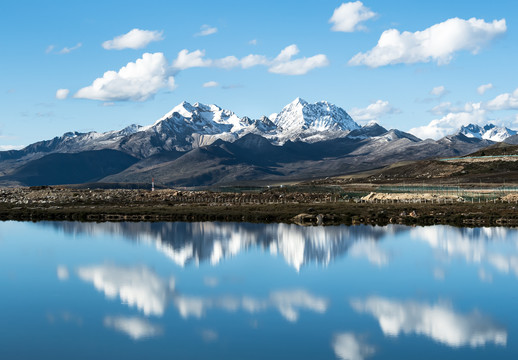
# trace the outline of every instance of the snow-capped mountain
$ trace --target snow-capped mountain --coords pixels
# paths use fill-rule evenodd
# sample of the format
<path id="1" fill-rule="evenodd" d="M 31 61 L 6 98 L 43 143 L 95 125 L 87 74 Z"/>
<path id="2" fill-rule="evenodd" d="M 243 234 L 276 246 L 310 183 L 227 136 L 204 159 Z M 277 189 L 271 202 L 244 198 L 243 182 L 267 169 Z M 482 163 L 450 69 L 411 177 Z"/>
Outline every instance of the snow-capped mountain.
<path id="1" fill-rule="evenodd" d="M 86 133 L 70 132 L 54 139 L 33 144 L 18 152 L 0 153 L 0 160 L 20 158 L 30 153 L 41 153 L 64 152 L 70 153 L 93 150 L 109 149 L 120 150 L 138 158 L 144 158 L 166 151 L 189 151 L 196 148 L 210 145 L 218 140 L 232 142 L 250 133 L 262 136 L 278 146 L 289 140 L 294 141 L 314 142 L 348 136 L 351 130 L 361 129 L 343 109 L 324 101 L 311 104 L 299 98 L 289 104 L 277 115 L 271 115 L 272 119 L 264 116 L 259 119 L 238 116 L 230 110 L 223 109 L 216 105 L 182 102 L 154 123 L 147 126 L 131 125 L 122 130 L 102 133 L 92 132 Z"/>
<path id="2" fill-rule="evenodd" d="M 497 142 L 501 142 L 509 137 L 517 134 L 517 131 L 512 130 L 506 127 L 499 127 L 493 124 L 488 124 L 483 127 L 475 124 L 468 124 L 470 125 L 460 127 L 458 134 L 462 134 L 467 137 L 474 138 L 489 140 Z"/>
<path id="3" fill-rule="evenodd" d="M 474 126 L 464 129 L 471 137 L 462 134 L 446 137 L 438 141 L 421 139 L 396 129 L 388 130 L 374 122 L 361 127 L 341 108 L 324 101 L 311 104 L 298 97 L 278 113 L 256 119 L 238 115 L 216 105 L 183 102 L 149 126 L 131 125 L 119 131 L 82 133 L 72 132 L 53 139 L 32 144 L 23 149 L 0 152 L 0 178 L 5 186 L 95 182 L 120 183 L 145 183 L 151 178 L 159 178 L 163 184 L 187 186 L 206 186 L 256 180 L 278 181 L 288 179 L 309 179 L 318 176 L 334 176 L 371 169 L 400 161 L 439 157 L 451 157 L 470 153 L 495 143 L 485 138 L 499 139 L 515 133 L 511 130 L 490 126 L 476 130 Z M 75 177 L 66 180 L 62 173 L 73 163 L 79 170 Z M 96 172 L 83 171 L 101 160 L 107 164 Z M 108 166 L 125 158 L 125 168 Z"/>
<path id="4" fill-rule="evenodd" d="M 344 137 L 353 130 L 360 129 L 360 126 L 348 115 L 346 111 L 339 107 L 326 101 L 322 101 L 312 104 L 300 98 L 298 98 L 283 108 L 281 112 L 275 116 L 272 120 L 278 128 L 276 136 L 279 143 L 283 143 L 289 140 L 299 140 L 307 142 L 315 142 L 335 138 Z"/>

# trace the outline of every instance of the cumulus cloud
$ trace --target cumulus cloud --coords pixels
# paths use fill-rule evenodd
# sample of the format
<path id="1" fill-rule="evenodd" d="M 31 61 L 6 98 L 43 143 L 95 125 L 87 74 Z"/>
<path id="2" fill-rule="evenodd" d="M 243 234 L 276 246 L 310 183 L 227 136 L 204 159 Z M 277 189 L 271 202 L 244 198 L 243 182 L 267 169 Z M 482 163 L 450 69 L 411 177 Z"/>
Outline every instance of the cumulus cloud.
<path id="1" fill-rule="evenodd" d="M 493 88 L 493 84 L 492 83 L 488 83 L 488 84 L 481 85 L 477 88 L 477 92 L 481 95 L 482 95 L 489 90 Z"/>
<path id="2" fill-rule="evenodd" d="M 218 82 L 214 81 L 207 81 L 209 82 L 205 82 L 202 86 L 205 88 L 207 88 L 218 87 L 220 84 Z"/>
<path id="3" fill-rule="evenodd" d="M 449 305 L 441 304 L 432 305 L 411 301 L 403 302 L 395 301 L 380 297 L 370 297 L 364 300 L 352 300 L 351 305 L 357 312 L 370 314 L 377 319 L 384 335 L 397 337 L 401 334 L 414 334 L 427 336 L 437 342 L 453 347 L 469 346 L 474 347 L 484 346 L 490 342 L 504 347 L 507 342 L 507 332 L 505 328 L 496 324 L 489 318 L 475 311 L 468 314 L 460 314 L 454 311 Z"/>
<path id="4" fill-rule="evenodd" d="M 82 47 L 82 43 L 77 43 L 75 46 L 71 47 L 65 47 L 58 52 L 61 54 L 67 54 Z M 48 47 L 47 51 L 49 49 Z M 52 51 L 52 50 L 53 49 L 49 50 Z"/>
<path id="5" fill-rule="evenodd" d="M 56 92 L 56 96 L 55 94 L 56 99 L 63 100 L 67 98 L 69 94 L 69 89 L 58 89 Z"/>
<path id="6" fill-rule="evenodd" d="M 431 95 L 437 96 L 441 96 L 445 94 L 447 92 L 445 87 L 443 86 L 436 86 L 438 87 L 434 87 L 430 92 Z"/>
<path id="7" fill-rule="evenodd" d="M 437 139 L 441 138 L 447 135 L 455 133 L 462 126 L 473 124 L 485 125 L 488 122 L 487 111 L 482 105 L 482 103 L 466 103 L 463 109 L 450 109 L 451 111 L 439 119 L 435 119 L 426 125 L 410 129 L 409 132 L 420 138 L 424 139 L 428 138 Z M 444 108 L 441 107 L 432 109 L 437 112 L 447 110 L 448 103 L 443 103 Z"/>
<path id="8" fill-rule="evenodd" d="M 163 31 L 157 31 L 143 30 L 135 28 L 125 34 L 117 36 L 113 40 L 108 40 L 102 43 L 102 47 L 107 50 L 137 49 L 145 48 L 150 42 L 154 42 L 163 40 Z"/>
<path id="9" fill-rule="evenodd" d="M 155 94 L 161 89 L 165 87 L 174 88 L 175 84 L 171 69 L 165 57 L 162 53 L 144 53 L 141 58 L 129 63 L 118 71 L 108 71 L 104 73 L 103 77 L 97 79 L 90 85 L 79 90 L 74 96 L 76 98 L 90 99 L 104 101 L 123 101 L 127 100 L 140 101 L 146 100 Z"/>
<path id="10" fill-rule="evenodd" d="M 164 312 L 168 301 L 168 297 L 174 288 L 174 282 L 167 283 L 152 271 L 146 267 L 124 267 L 112 265 L 98 265 L 94 266 L 84 267 L 79 268 L 77 272 L 79 277 L 84 281 L 92 283 L 96 289 L 103 292 L 107 297 L 111 299 L 119 297 L 121 301 L 127 304 L 131 307 L 135 307 L 142 311 L 147 315 L 154 315 L 161 316 Z"/>
<path id="11" fill-rule="evenodd" d="M 189 68 L 200 67 L 207 67 L 212 65 L 212 61 L 204 58 L 205 52 L 201 50 L 197 50 L 190 52 L 185 48 L 178 53 L 177 58 L 173 62 L 173 67 L 180 70 L 184 70 Z"/>
<path id="12" fill-rule="evenodd" d="M 374 17 L 377 13 L 372 12 L 369 8 L 365 7 L 361 1 L 357 1 L 353 2 L 344 3 L 334 10 L 333 14 L 329 21 L 329 22 L 333 24 L 332 31 L 351 32 L 366 29 L 361 23 Z"/>
<path id="13" fill-rule="evenodd" d="M 205 52 L 201 50 L 197 50 L 190 52 L 186 49 L 180 51 L 177 57 L 173 62 L 173 68 L 180 70 L 197 67 L 214 67 L 228 69 L 239 67 L 245 69 L 259 65 L 268 66 L 269 72 L 290 75 L 303 75 L 316 68 L 327 66 L 330 63 L 325 55 L 321 54 L 306 58 L 291 59 L 301 51 L 294 43 L 283 49 L 274 59 L 268 59 L 265 55 L 250 54 L 240 59 L 234 56 L 229 56 L 218 59 L 211 59 L 205 58 Z"/>
<path id="14" fill-rule="evenodd" d="M 478 53 L 482 47 L 507 30 L 505 19 L 486 22 L 482 19 L 472 18 L 468 20 L 452 18 L 421 31 L 413 32 L 406 31 L 402 33 L 395 29 L 390 29 L 383 32 L 374 48 L 365 53 L 358 53 L 349 61 L 349 65 L 366 65 L 374 68 L 382 66 L 403 63 L 408 64 L 433 61 L 440 65 L 449 63 L 455 53 L 462 50 L 469 51 L 474 54 Z"/>
<path id="15" fill-rule="evenodd" d="M 340 359 L 345 360 L 363 360 L 375 353 L 375 351 L 373 347 L 367 344 L 354 333 L 347 332 L 335 335 L 332 345 L 334 351 L 336 356 Z"/>
<path id="16" fill-rule="evenodd" d="M 326 56 L 322 54 L 320 54 L 307 58 L 306 57 L 289 61 L 276 63 L 269 68 L 269 72 L 280 74 L 291 75 L 303 75 L 316 68 L 325 67 L 329 65 L 329 62 Z"/>
<path id="17" fill-rule="evenodd" d="M 429 138 L 438 139 L 449 134 L 453 134 L 462 126 L 471 124 L 486 125 L 489 120 L 489 114 L 494 111 L 511 110 L 518 110 L 518 87 L 514 92 L 500 94 L 493 99 L 487 102 L 468 102 L 463 106 L 454 106 L 449 102 L 444 102 L 436 106 L 429 111 L 436 115 L 442 115 L 440 119 L 435 119 L 426 125 L 410 129 L 409 132 L 421 138 Z"/>
<path id="18" fill-rule="evenodd" d="M 207 36 L 215 33 L 219 30 L 215 27 L 211 27 L 210 25 L 205 24 L 203 25 L 202 25 L 199 32 L 194 35 L 197 36 Z"/>
<path id="19" fill-rule="evenodd" d="M 107 327 L 123 333 L 127 335 L 134 340 L 139 340 L 159 335 L 162 333 L 162 329 L 160 326 L 152 324 L 148 320 L 135 317 L 129 317 L 119 316 L 115 317 L 111 316 L 104 317 L 104 325 Z"/>
<path id="20" fill-rule="evenodd" d="M 355 121 L 362 122 L 377 121 L 381 117 L 386 116 L 384 115 L 399 113 L 401 110 L 392 107 L 388 101 L 378 100 L 377 101 L 369 105 L 365 108 L 352 108 L 349 112 Z"/>
<path id="21" fill-rule="evenodd" d="M 511 93 L 504 93 L 499 95 L 492 100 L 487 103 L 487 108 L 494 111 L 501 110 L 518 110 L 518 88 Z"/>

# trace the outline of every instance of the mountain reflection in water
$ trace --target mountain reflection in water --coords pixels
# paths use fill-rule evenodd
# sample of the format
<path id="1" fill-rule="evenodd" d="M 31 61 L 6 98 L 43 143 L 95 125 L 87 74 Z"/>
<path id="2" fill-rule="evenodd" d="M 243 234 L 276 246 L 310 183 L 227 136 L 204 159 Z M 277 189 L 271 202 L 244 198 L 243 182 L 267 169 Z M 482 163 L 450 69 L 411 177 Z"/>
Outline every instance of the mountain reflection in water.
<path id="1" fill-rule="evenodd" d="M 162 359 L 176 358 L 275 359 L 395 359 L 436 358 L 447 359 L 482 358 L 515 359 L 518 353 L 518 315 L 515 310 L 515 301 L 518 296 L 518 230 L 509 228 L 480 228 L 377 226 L 304 227 L 285 224 L 216 223 L 100 223 L 52 222 L 28 223 L 7 222 L 0 224 L 0 283 L 3 289 L 0 306 L 11 310 L 1 314 L 4 326 L 0 327 L 0 358 L 90 358 L 109 359 L 116 353 L 128 359 L 147 357 Z"/>

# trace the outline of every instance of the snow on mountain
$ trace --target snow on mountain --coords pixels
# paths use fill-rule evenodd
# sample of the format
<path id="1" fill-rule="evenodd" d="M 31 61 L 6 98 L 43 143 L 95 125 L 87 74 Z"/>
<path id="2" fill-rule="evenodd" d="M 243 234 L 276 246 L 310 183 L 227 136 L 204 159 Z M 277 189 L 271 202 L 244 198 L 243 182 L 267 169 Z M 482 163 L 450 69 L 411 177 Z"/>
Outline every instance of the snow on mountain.
<path id="1" fill-rule="evenodd" d="M 312 104 L 300 98 L 296 98 L 295 100 L 283 108 L 281 112 L 272 120 L 278 126 L 277 137 L 277 141 L 281 144 L 289 140 L 301 140 L 307 142 L 313 142 L 340 137 L 344 137 L 352 130 L 360 129 L 360 127 L 343 109 L 325 101 L 322 101 Z"/>
<path id="2" fill-rule="evenodd" d="M 8 154 L 9 158 L 21 158 L 31 154 L 47 154 L 53 152 L 69 153 L 90 150 L 112 149 L 120 150 L 137 157 L 144 158 L 165 151 L 188 151 L 198 147 L 207 146 L 220 139 L 224 141 L 232 142 L 250 133 L 262 136 L 272 143 L 281 145 L 288 141 L 314 142 L 344 137 L 352 131 L 362 129 L 342 108 L 324 101 L 311 104 L 302 99 L 298 98 L 282 109 L 280 113 L 255 119 L 238 116 L 230 110 L 223 109 L 216 105 L 182 102 L 154 123 L 147 126 L 131 125 L 121 130 L 102 133 L 92 132 L 84 133 L 72 132 L 53 139 L 32 144 L 15 154 Z M 357 135 L 367 137 L 378 135 L 381 130 L 371 124 Z"/>
<path id="3" fill-rule="evenodd" d="M 474 124 L 470 124 L 466 126 L 462 126 L 457 134 L 462 134 L 467 137 L 474 138 L 489 140 L 497 142 L 501 142 L 509 137 L 517 134 L 517 131 L 512 130 L 505 127 L 499 127 L 493 124 L 488 124 L 482 127 L 478 125 Z"/>

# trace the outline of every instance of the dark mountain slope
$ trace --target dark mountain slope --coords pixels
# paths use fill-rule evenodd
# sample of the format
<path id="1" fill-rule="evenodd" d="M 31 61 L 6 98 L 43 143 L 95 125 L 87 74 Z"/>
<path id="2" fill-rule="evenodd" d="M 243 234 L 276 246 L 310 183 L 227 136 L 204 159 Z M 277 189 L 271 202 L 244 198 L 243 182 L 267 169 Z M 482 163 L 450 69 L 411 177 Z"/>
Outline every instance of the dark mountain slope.
<path id="1" fill-rule="evenodd" d="M 65 154 L 57 153 L 48 155 L 32 161 L 27 164 L 22 166 L 9 176 L 3 178 L 2 180 L 17 182 L 23 185 L 31 186 L 38 185 L 48 185 L 73 184 L 97 181 L 106 176 L 120 172 L 132 165 L 136 163 L 138 159 L 122 152 L 114 150 L 100 150 L 96 151 L 88 151 L 72 154 Z"/>

